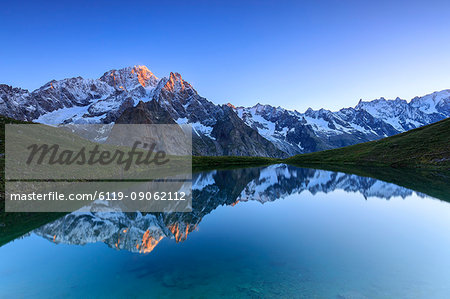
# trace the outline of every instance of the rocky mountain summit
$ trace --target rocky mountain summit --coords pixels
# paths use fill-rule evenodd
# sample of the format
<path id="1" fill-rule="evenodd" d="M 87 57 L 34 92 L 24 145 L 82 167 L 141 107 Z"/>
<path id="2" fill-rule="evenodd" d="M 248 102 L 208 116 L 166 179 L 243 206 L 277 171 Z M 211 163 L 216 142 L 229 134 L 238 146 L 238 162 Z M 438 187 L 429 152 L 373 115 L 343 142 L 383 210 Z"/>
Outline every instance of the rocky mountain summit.
<path id="1" fill-rule="evenodd" d="M 258 104 L 252 107 L 235 107 L 231 105 L 217 105 L 203 97 L 178 73 L 170 73 L 169 77 L 157 78 L 146 66 L 135 66 L 106 72 L 99 79 L 86 79 L 79 77 L 51 81 L 36 90 L 31 91 L 0 84 L 0 114 L 20 120 L 32 121 L 53 125 L 65 123 L 163 123 L 193 124 L 193 153 L 197 155 L 242 155 L 280 157 L 340 147 L 386 137 L 450 117 L 450 89 L 415 98 L 409 102 L 400 99 L 388 100 L 383 98 L 367 102 L 361 101 L 354 107 L 341 109 L 335 112 L 323 109 L 317 111 L 310 109 L 303 113 L 282 108 Z"/>

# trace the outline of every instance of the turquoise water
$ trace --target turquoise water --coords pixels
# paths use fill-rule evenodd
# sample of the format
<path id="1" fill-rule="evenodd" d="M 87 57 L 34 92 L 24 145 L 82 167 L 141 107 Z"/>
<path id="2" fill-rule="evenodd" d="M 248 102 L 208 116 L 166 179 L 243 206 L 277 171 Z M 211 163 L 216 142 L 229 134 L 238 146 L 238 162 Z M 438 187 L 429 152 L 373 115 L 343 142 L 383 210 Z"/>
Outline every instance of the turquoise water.
<path id="1" fill-rule="evenodd" d="M 381 298 L 450 298 L 450 204 L 395 185 L 363 177 L 319 170 L 296 168 L 284 165 L 276 165 L 265 168 L 204 172 L 194 177 L 193 213 L 154 214 L 124 213 L 75 213 L 49 223 L 25 236 L 0 247 L 0 297 L 11 298 L 32 297 L 73 298 L 109 297 L 144 298 L 188 297 L 199 298 L 222 297 Z"/>

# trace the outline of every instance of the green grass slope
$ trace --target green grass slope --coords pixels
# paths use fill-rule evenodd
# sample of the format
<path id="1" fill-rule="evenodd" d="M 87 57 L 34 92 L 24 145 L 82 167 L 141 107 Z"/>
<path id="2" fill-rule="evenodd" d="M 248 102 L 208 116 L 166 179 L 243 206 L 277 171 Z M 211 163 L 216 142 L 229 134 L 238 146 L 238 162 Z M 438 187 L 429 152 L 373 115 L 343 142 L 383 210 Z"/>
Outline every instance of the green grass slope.
<path id="1" fill-rule="evenodd" d="M 19 121 L 9 118 L 0 115 L 0 169 L 1 173 L 0 190 L 0 246 L 1 246 L 16 238 L 21 236 L 32 230 L 41 226 L 64 215 L 63 213 L 4 213 L 4 192 L 5 182 L 4 167 L 5 159 L 4 161 L 5 146 L 4 141 L 5 137 L 5 133 L 4 129 L 5 125 L 10 123 L 15 124 L 23 124 L 28 122 Z"/>
<path id="2" fill-rule="evenodd" d="M 313 166 L 317 164 L 336 165 L 380 166 L 388 166 L 396 168 L 425 168 L 445 170 L 450 170 L 450 118 L 393 136 L 374 141 L 359 144 L 342 148 L 294 156 L 283 161 L 286 163 L 297 165 L 309 165 Z"/>

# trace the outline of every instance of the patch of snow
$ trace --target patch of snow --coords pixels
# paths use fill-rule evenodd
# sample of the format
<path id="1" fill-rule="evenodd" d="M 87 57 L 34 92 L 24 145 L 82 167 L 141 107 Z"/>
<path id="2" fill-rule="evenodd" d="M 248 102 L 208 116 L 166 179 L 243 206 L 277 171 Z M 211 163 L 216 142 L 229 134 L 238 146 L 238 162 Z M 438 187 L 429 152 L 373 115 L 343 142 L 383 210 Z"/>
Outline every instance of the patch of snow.
<path id="1" fill-rule="evenodd" d="M 206 126 L 204 125 L 199 122 L 194 122 L 196 123 L 192 123 L 192 127 L 194 131 L 197 135 L 201 135 L 198 133 L 201 133 L 206 136 L 214 140 L 216 140 L 216 138 L 212 136 L 211 135 L 213 128 L 214 127 Z"/>
<path id="2" fill-rule="evenodd" d="M 80 120 L 82 119 L 86 120 L 86 123 L 99 123 L 100 117 L 87 119 L 82 116 L 87 113 L 89 106 L 81 106 L 83 107 L 76 106 L 68 108 L 62 108 L 42 115 L 34 121 L 36 122 L 49 125 L 57 125 L 62 123 L 66 120 L 71 119 L 76 119 Z"/>
<path id="3" fill-rule="evenodd" d="M 323 119 L 317 118 L 318 119 L 307 116 L 304 116 L 308 124 L 313 125 L 311 126 L 317 130 L 321 130 L 320 131 L 332 133 L 336 131 L 328 127 L 328 125 L 329 123 Z"/>
<path id="4" fill-rule="evenodd" d="M 180 125 L 182 124 L 186 124 L 188 123 L 188 119 L 184 117 L 185 118 L 178 118 L 175 122 Z"/>

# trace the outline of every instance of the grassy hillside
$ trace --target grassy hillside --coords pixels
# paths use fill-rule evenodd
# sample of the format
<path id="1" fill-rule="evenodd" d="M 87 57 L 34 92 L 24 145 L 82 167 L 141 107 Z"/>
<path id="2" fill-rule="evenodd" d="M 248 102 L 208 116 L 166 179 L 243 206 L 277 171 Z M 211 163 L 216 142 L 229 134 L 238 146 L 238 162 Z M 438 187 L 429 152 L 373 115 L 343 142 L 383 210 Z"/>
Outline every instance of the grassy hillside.
<path id="1" fill-rule="evenodd" d="M 0 115 L 0 169 L 1 173 L 0 190 L 0 246 L 14 239 L 23 235 L 31 230 L 41 226 L 64 215 L 63 213 L 5 213 L 4 210 L 4 178 L 5 180 L 4 171 L 4 160 L 5 146 L 4 142 L 5 134 L 4 128 L 6 124 L 12 123 L 17 124 L 22 124 L 28 122 L 19 121 L 9 118 Z"/>
<path id="2" fill-rule="evenodd" d="M 2 212 L 4 207 L 3 203 L 2 202 L 4 195 L 4 189 L 5 177 L 4 173 L 5 161 L 5 155 L 4 157 L 5 149 L 5 142 L 4 144 L 5 136 L 5 124 L 11 124 L 9 123 L 18 124 L 25 124 L 28 122 L 14 120 L 14 119 L 6 117 L 0 115 L 0 169 L 1 173 L 0 182 L 0 212 Z"/>
<path id="3" fill-rule="evenodd" d="M 359 144 L 342 148 L 294 156 L 283 161 L 286 163 L 298 165 L 309 165 L 314 166 L 315 164 L 332 165 L 386 166 L 397 168 L 425 168 L 446 170 L 450 170 L 450 118 L 439 122 L 409 131 L 404 133 L 374 141 Z"/>

